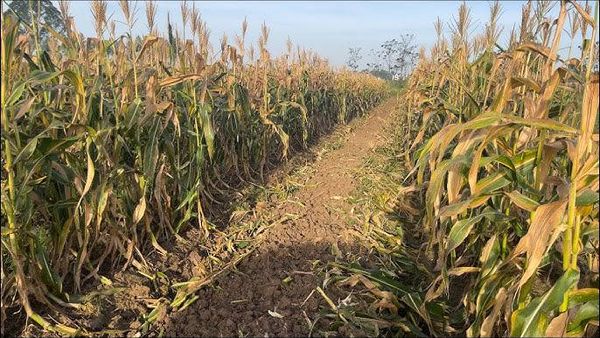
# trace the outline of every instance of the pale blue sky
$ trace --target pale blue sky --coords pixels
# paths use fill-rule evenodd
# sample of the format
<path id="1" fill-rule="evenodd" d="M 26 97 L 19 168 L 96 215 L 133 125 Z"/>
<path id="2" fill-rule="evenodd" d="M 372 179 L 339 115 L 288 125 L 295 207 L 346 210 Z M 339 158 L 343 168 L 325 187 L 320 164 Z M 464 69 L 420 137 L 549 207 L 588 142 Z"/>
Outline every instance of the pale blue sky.
<path id="1" fill-rule="evenodd" d="M 278 1 L 263 1 L 241 2 L 231 1 L 211 2 L 197 1 L 196 5 L 211 32 L 211 43 L 217 47 L 219 39 L 225 32 L 232 39 L 240 30 L 241 23 L 246 16 L 249 24 L 248 39 L 256 42 L 260 33 L 260 26 L 264 21 L 270 29 L 269 48 L 273 55 L 281 53 L 289 36 L 293 43 L 315 51 L 330 60 L 333 65 L 342 65 L 346 62 L 348 47 L 362 47 L 364 57 L 368 58 L 369 50 L 377 47 L 384 41 L 405 33 L 414 33 L 419 45 L 430 46 L 435 40 L 434 22 L 437 17 L 448 23 L 456 13 L 461 2 L 457 1 L 374 1 L 370 2 L 332 1 L 326 2 L 296 1 L 292 2 Z M 79 30 L 86 35 L 94 35 L 93 20 L 88 1 L 74 1 L 71 10 Z M 500 23 L 504 26 L 504 35 L 500 43 L 506 41 L 506 36 L 514 25 L 520 20 L 522 1 L 503 1 Z M 170 12 L 172 23 L 181 24 L 179 1 L 158 1 L 157 26 L 160 30 L 166 31 L 167 12 Z M 489 16 L 490 1 L 467 1 L 471 11 L 474 30 L 482 29 Z M 138 20 L 134 33 L 143 34 L 147 31 L 143 2 L 138 2 Z M 117 1 L 109 1 L 107 13 L 117 20 L 123 20 Z M 117 29 L 124 29 L 124 24 L 117 24 Z"/>

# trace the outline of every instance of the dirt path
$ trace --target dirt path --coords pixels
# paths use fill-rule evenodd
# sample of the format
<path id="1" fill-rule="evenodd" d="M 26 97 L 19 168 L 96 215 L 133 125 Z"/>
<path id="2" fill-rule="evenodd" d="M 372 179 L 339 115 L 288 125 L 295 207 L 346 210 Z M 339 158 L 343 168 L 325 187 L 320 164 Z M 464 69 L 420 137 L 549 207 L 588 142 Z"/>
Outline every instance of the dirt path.
<path id="1" fill-rule="evenodd" d="M 326 262 L 334 259 L 331 252 L 332 244 L 349 251 L 353 242 L 345 216 L 351 207 L 345 200 L 356 186 L 352 173 L 361 164 L 363 159 L 371 150 L 382 142 L 380 135 L 394 109 L 396 98 L 391 98 L 369 113 L 367 118 L 353 121 L 350 125 L 351 130 L 342 146 L 323 155 L 314 165 L 314 170 L 305 185 L 291 197 L 295 203 L 286 203 L 279 206 L 276 215 L 295 214 L 297 218 L 277 225 L 269 230 L 263 243 L 249 256 L 239 264 L 237 272 L 220 278 L 210 287 L 205 288 L 198 293 L 199 299 L 184 311 L 173 313 L 160 324 L 165 335 L 188 336 L 307 336 L 320 305 L 326 304 L 321 296 L 313 291 L 321 282 L 312 272 L 315 262 Z"/>

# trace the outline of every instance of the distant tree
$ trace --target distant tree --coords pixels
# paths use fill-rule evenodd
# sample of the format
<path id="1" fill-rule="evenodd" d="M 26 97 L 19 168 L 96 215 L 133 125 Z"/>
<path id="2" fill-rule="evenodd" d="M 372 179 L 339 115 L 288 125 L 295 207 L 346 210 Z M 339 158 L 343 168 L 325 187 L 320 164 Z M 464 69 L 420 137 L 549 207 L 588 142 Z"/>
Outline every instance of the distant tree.
<path id="1" fill-rule="evenodd" d="M 381 44 L 379 49 L 372 51 L 378 61 L 369 65 L 372 72 L 375 71 L 380 74 L 386 73 L 386 79 L 392 79 L 395 75 L 402 79 L 406 77 L 414 65 L 418 54 L 413 34 L 405 34 L 396 39 L 388 40 Z"/>
<path id="2" fill-rule="evenodd" d="M 366 69 L 362 71 L 384 79 L 391 79 L 391 75 L 386 71 L 382 69 L 383 66 L 381 62 L 377 61 L 378 62 L 367 62 L 367 69 Z M 370 58 L 373 59 L 378 59 L 378 54 L 376 50 L 372 49 L 370 51 Z"/>
<path id="3" fill-rule="evenodd" d="M 358 47 L 354 48 L 349 48 L 348 54 L 349 54 L 347 62 L 348 67 L 352 69 L 353 71 L 357 71 L 359 67 L 359 63 L 362 58 L 360 54 L 362 48 Z"/>
<path id="4" fill-rule="evenodd" d="M 14 15 L 28 26 L 32 27 L 34 23 L 42 23 L 48 26 L 58 32 L 63 33 L 65 28 L 63 19 L 58 9 L 53 4 L 51 0 L 13 0 L 9 2 L 2 0 L 7 7 L 3 14 L 10 13 Z M 40 42 L 43 46 L 47 46 L 47 42 L 49 37 L 49 32 L 44 26 L 40 25 L 38 27 L 40 35 Z"/>
<path id="5" fill-rule="evenodd" d="M 371 70 L 366 70 L 364 71 L 374 76 L 387 80 L 392 80 L 393 76 L 394 75 L 385 70 L 381 69 L 369 69 Z"/>

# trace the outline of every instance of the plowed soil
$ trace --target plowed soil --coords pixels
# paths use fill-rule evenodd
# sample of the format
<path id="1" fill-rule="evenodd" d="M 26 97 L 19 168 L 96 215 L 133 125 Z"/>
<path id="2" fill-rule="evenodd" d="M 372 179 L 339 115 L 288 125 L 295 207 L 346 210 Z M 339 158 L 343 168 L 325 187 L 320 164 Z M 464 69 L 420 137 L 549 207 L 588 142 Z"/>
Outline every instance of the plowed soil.
<path id="1" fill-rule="evenodd" d="M 383 142 L 380 135 L 394 109 L 396 98 L 392 98 L 371 111 L 366 118 L 354 120 L 349 126 L 341 127 L 350 130 L 338 148 L 328 152 L 314 163 L 314 170 L 304 186 L 291 197 L 296 202 L 273 206 L 270 212 L 281 215 L 291 214 L 298 215 L 294 219 L 276 225 L 268 230 L 261 245 L 238 265 L 237 271 L 222 277 L 198 292 L 199 299 L 185 310 L 170 314 L 155 326 L 166 336 L 308 336 L 319 308 L 327 305 L 323 297 L 313 290 L 323 281 L 312 273 L 315 264 L 334 260 L 333 248 L 339 248 L 341 252 L 361 250 L 356 244 L 346 218 L 351 206 L 346 199 L 356 186 L 353 174 L 371 150 Z M 336 301 L 335 290 L 328 290 L 329 297 Z M 338 333 L 342 335 L 350 334 L 342 329 Z"/>

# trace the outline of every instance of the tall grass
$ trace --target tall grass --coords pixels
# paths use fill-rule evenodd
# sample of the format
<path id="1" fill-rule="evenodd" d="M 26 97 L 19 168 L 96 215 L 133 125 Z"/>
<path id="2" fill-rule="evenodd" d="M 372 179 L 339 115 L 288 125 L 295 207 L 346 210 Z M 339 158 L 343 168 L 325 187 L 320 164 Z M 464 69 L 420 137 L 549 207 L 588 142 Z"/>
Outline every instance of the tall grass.
<path id="1" fill-rule="evenodd" d="M 2 24 L 2 310 L 21 305 L 29 317 L 47 329 L 69 334 L 75 331 L 62 325 L 53 325 L 34 311 L 31 300 L 51 308 L 77 304 L 82 285 L 100 280 L 99 270 L 145 265 L 144 254 L 149 246 L 163 253 L 160 241 L 177 236 L 186 226 L 197 226 L 207 238 L 214 227 L 207 216 L 220 210 L 220 197 L 236 183 L 262 179 L 265 168 L 286 158 L 289 152 L 300 150 L 336 124 L 348 121 L 378 103 L 387 92 L 386 83 L 369 75 L 333 70 L 325 60 L 290 43 L 284 55 L 273 59 L 267 49 L 269 31 L 264 25 L 257 45 L 246 42 L 247 22 L 232 44 L 225 35 L 215 52 L 209 42 L 209 31 L 195 6 L 182 2 L 183 31 L 178 31 L 169 23 L 163 35 L 155 25 L 156 5 L 151 1 L 144 3 L 148 34 L 142 38 L 131 35 L 136 12 L 131 1 L 119 1 L 129 31 L 117 37 L 114 21 L 108 21 L 106 1 L 91 2 L 96 37 L 85 37 L 77 31 L 69 12 L 69 1 L 60 1 L 60 9 L 67 27 L 64 36 L 47 27 L 52 36 L 45 51 L 39 42 L 39 25 L 25 26 L 12 15 L 4 16 Z"/>

